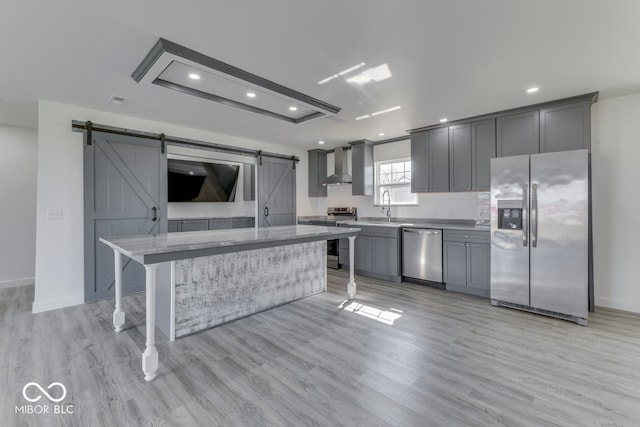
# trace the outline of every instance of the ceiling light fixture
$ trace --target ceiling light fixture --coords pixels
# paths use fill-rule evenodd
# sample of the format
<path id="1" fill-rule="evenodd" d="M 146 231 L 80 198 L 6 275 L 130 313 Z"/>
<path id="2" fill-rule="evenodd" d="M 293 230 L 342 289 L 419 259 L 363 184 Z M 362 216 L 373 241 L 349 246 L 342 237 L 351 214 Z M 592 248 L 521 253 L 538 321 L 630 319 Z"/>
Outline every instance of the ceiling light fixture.
<path id="1" fill-rule="evenodd" d="M 356 65 L 348 68 L 336 74 L 334 74 L 318 82 L 319 85 L 322 85 L 341 76 L 342 76 L 358 69 L 366 65 L 363 61 L 362 63 Z"/>
<path id="2" fill-rule="evenodd" d="M 248 92 L 247 91 L 246 96 L 250 98 L 254 98 L 256 97 L 256 93 L 252 92 Z"/>
<path id="3" fill-rule="evenodd" d="M 441 118 L 439 121 L 442 123 L 444 123 L 448 121 L 448 119 L 446 118 Z"/>
<path id="4" fill-rule="evenodd" d="M 289 109 L 291 111 L 297 111 L 298 108 L 295 106 L 290 106 Z"/>
<path id="5" fill-rule="evenodd" d="M 189 75 L 189 79 L 190 78 L 194 80 L 198 80 L 200 79 L 200 75 L 199 75 L 195 73 L 190 73 Z"/>
<path id="6" fill-rule="evenodd" d="M 152 84 L 184 94 L 218 103 L 228 107 L 232 107 L 295 124 L 318 118 L 335 116 L 340 112 L 340 108 L 308 95 L 206 55 L 164 39 L 160 38 L 142 60 L 131 76 L 139 84 Z M 247 101 L 247 92 L 260 93 L 260 97 Z M 186 77 L 191 74 L 197 74 L 201 79 L 197 82 Z M 287 109 L 294 104 L 297 108 L 295 113 Z"/>
<path id="7" fill-rule="evenodd" d="M 527 93 L 534 93 L 538 91 L 540 89 L 537 87 L 532 87 L 527 89 Z"/>
<path id="8" fill-rule="evenodd" d="M 318 144 L 322 145 L 326 142 L 322 140 L 321 140 L 317 142 L 319 143 Z"/>
<path id="9" fill-rule="evenodd" d="M 383 136 L 386 135 L 382 132 L 381 132 L 377 135 L 379 136 Z"/>

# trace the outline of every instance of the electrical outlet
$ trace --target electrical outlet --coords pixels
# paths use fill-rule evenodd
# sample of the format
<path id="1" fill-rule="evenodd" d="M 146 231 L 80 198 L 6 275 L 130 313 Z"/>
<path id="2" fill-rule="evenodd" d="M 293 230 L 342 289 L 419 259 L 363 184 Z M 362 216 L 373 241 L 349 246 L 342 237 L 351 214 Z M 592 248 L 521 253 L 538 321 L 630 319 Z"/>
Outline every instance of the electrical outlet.
<path id="1" fill-rule="evenodd" d="M 60 208 L 50 208 L 48 209 L 47 210 L 47 220 L 51 221 L 55 221 L 62 220 L 63 218 L 63 210 Z"/>

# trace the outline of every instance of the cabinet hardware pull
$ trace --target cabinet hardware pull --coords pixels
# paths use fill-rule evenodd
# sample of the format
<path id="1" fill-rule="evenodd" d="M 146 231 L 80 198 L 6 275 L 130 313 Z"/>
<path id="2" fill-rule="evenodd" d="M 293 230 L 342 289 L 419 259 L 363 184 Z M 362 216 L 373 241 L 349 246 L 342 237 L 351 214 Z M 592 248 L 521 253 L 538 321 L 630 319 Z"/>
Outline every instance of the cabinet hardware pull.
<path id="1" fill-rule="evenodd" d="M 152 221 L 156 222 L 158 218 L 157 217 L 157 207 L 153 206 L 155 207 L 152 207 L 153 215 Z"/>

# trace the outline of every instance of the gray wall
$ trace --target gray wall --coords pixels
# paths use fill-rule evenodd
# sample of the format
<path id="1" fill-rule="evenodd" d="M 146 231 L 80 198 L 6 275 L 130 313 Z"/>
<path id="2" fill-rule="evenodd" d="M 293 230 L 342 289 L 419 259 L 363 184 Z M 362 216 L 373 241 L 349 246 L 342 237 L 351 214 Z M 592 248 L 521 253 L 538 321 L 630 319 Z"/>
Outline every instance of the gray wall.
<path id="1" fill-rule="evenodd" d="M 0 223 L 2 227 L 2 233 L 0 239 L 0 288 L 29 284 L 33 284 L 35 272 L 36 210 L 36 187 L 37 131 L 34 129 L 0 124 Z"/>

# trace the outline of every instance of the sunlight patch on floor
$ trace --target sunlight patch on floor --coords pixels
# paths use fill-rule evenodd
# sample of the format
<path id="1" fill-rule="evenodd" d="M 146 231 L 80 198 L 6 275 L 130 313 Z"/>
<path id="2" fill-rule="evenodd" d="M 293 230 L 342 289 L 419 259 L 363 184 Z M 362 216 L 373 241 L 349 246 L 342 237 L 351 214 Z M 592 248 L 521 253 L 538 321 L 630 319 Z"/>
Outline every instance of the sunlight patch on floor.
<path id="1" fill-rule="evenodd" d="M 402 310 L 391 308 L 388 310 L 383 310 L 354 301 L 344 300 L 339 306 L 340 309 L 360 315 L 380 322 L 389 325 L 393 325 L 396 320 L 402 317 Z"/>

